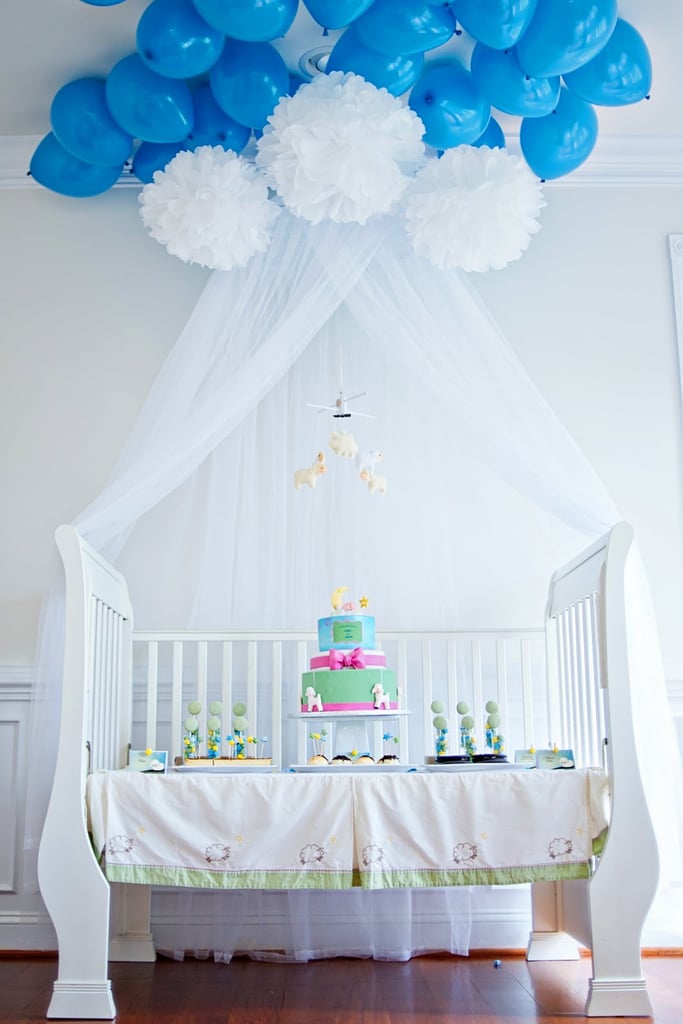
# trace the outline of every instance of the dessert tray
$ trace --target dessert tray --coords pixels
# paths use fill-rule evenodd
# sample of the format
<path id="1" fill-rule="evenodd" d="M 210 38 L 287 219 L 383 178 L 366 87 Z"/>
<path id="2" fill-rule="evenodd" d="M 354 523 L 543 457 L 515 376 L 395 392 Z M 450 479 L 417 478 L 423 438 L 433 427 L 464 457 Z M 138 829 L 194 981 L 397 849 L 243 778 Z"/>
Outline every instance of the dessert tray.
<path id="1" fill-rule="evenodd" d="M 223 762 L 216 765 L 189 765 L 185 764 L 172 766 L 174 771 L 182 773 L 200 773 L 213 775 L 224 774 L 246 773 L 250 774 L 259 773 L 276 773 L 280 770 L 278 766 L 274 764 L 262 765 L 250 765 L 247 763 L 238 761 L 234 764 L 230 764 Z"/>
<path id="2" fill-rule="evenodd" d="M 327 774 L 333 773 L 346 774 L 354 773 L 363 774 L 402 773 L 419 771 L 419 766 L 406 764 L 366 764 L 358 765 L 353 763 L 346 764 L 311 765 L 307 764 L 290 765 L 289 771 L 298 773 Z"/>
<path id="3" fill-rule="evenodd" d="M 512 762 L 493 761 L 487 762 L 456 762 L 428 763 L 424 765 L 425 770 L 432 772 L 474 772 L 497 771 L 508 771 L 529 770 L 527 765 L 519 764 Z"/>

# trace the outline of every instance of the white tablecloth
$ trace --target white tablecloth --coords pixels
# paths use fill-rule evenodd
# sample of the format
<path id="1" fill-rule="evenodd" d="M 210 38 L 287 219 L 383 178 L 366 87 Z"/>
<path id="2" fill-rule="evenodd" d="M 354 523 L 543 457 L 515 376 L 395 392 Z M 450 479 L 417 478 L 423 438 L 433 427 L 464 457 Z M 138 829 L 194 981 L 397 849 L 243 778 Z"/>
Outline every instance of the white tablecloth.
<path id="1" fill-rule="evenodd" d="M 87 798 L 91 836 L 110 881 L 212 888 L 317 889 L 420 887 L 521 882 L 588 877 L 595 845 L 602 840 L 607 824 L 605 807 L 606 779 L 602 772 L 593 769 L 564 771 L 509 771 L 459 773 L 333 774 L 179 774 L 155 775 L 125 771 L 94 773 L 88 780 Z"/>

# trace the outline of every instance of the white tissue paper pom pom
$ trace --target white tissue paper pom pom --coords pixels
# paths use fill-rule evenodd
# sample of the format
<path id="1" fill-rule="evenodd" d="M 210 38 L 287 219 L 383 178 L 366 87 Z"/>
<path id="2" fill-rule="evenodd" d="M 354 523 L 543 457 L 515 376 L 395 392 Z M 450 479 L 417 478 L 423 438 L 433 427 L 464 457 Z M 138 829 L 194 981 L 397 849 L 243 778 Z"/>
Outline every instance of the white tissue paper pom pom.
<path id="1" fill-rule="evenodd" d="M 180 151 L 163 170 L 155 172 L 152 182 L 144 186 L 139 197 L 142 218 L 152 237 L 166 246 L 168 252 L 184 261 L 219 270 L 228 270 L 245 265 L 254 253 L 266 251 L 270 243 L 272 222 L 281 210 L 270 200 L 266 182 L 253 165 L 233 152 L 220 147 L 202 146 L 193 151 Z"/>
<path id="2" fill-rule="evenodd" d="M 380 89 L 353 73 L 331 72 L 301 86 L 293 96 L 280 99 L 257 145 L 256 164 L 267 172 L 269 183 L 292 213 L 316 225 L 324 220 L 365 224 L 372 215 L 387 213 L 403 194 L 412 175 L 424 163 L 423 124 L 414 112 L 385 89 Z"/>
<path id="3" fill-rule="evenodd" d="M 419 172 L 405 203 L 406 227 L 415 251 L 441 269 L 461 268 L 467 271 L 484 271 L 498 269 L 519 258 L 529 245 L 531 235 L 539 230 L 538 214 L 544 205 L 541 186 L 522 159 L 497 148 L 461 145 L 448 151 L 438 159 L 433 160 Z"/>

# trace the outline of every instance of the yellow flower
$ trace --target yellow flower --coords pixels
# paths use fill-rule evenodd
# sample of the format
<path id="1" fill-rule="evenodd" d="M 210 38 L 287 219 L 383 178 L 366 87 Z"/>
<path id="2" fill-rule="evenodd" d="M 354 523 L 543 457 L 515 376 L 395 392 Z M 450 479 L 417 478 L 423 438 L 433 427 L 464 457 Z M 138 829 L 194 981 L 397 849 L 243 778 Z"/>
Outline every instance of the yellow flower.
<path id="1" fill-rule="evenodd" d="M 148 748 L 145 751 L 145 755 L 149 757 L 150 756 L 151 756 L 153 752 L 152 749 Z"/>

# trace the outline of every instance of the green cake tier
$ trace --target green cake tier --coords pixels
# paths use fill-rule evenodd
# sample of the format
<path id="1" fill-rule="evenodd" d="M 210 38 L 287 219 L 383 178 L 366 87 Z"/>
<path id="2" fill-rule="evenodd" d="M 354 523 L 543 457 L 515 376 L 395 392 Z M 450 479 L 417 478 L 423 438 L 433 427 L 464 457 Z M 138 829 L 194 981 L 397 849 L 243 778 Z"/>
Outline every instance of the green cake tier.
<path id="1" fill-rule="evenodd" d="M 315 670 L 302 673 L 302 712 L 310 710 L 315 713 L 321 710 L 333 711 L 374 710 L 377 702 L 381 705 L 377 710 L 394 710 L 398 707 L 395 671 L 383 668 L 366 669 Z M 386 697 L 381 700 L 382 694 L 373 692 L 378 685 Z M 389 707 L 385 706 L 387 696 Z"/>

